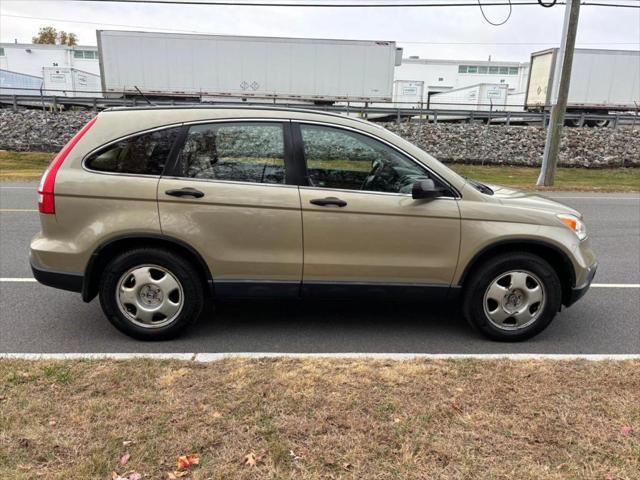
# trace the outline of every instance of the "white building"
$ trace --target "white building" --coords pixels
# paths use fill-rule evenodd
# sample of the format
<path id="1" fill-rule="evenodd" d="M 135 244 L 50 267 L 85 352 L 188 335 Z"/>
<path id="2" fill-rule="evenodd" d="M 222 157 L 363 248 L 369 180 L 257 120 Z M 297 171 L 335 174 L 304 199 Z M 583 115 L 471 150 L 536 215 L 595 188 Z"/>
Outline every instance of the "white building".
<path id="1" fill-rule="evenodd" d="M 71 47 L 64 45 L 7 43 L 0 43 L 0 69 L 16 73 L 42 77 L 44 67 L 53 67 L 72 68 L 97 75 L 100 74 L 98 55 L 98 50 L 96 46 L 77 46 Z"/>
<path id="2" fill-rule="evenodd" d="M 480 84 L 497 84 L 506 85 L 510 94 L 521 92 L 526 89 L 529 63 L 494 61 L 434 60 L 410 57 L 402 59 L 402 64 L 395 69 L 395 75 L 394 102 L 423 102 L 425 107 L 428 107 L 429 97 L 434 94 L 464 87 Z"/>

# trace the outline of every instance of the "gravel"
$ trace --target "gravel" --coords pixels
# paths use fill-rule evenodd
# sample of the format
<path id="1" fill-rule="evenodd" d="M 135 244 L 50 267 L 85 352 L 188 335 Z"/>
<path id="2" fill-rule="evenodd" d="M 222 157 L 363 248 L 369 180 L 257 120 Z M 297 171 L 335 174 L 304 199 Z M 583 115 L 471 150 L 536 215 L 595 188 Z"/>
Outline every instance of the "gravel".
<path id="1" fill-rule="evenodd" d="M 410 123 L 390 123 L 385 125 L 390 130 L 416 144 L 445 163 L 456 163 L 523 166 L 537 166 L 541 163 L 546 133 L 540 126 L 514 126 L 455 123 L 424 124 Z M 616 128 L 564 128 L 561 146 L 560 166 L 595 168 L 612 167 L 640 167 L 640 126 L 623 126 Z M 0 149 L 23 151 L 57 151 L 95 114 L 91 112 L 68 112 L 56 114 L 34 110 L 22 110 L 17 112 L 5 109 L 0 111 Z"/>

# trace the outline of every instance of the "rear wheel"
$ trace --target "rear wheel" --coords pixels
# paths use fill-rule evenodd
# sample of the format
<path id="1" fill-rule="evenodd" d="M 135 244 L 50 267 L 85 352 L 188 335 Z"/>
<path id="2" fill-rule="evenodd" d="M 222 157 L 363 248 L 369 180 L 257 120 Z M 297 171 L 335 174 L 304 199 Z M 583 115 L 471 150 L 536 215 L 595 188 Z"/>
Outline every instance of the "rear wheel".
<path id="1" fill-rule="evenodd" d="M 491 339 L 502 341 L 521 341 L 536 335 L 546 328 L 555 316 L 561 306 L 561 284 L 556 272 L 545 260 L 537 256 L 525 253 L 509 253 L 494 258 L 478 267 L 466 283 L 463 309 L 468 322 L 476 329 Z"/>
<path id="2" fill-rule="evenodd" d="M 203 307 L 203 290 L 198 273 L 188 261 L 170 251 L 162 249 L 142 248 L 122 253 L 106 266 L 99 288 L 101 306 L 110 322 L 122 332 L 137 339 L 148 340 L 161 340 L 175 337 L 181 333 L 192 323 L 196 321 Z"/>

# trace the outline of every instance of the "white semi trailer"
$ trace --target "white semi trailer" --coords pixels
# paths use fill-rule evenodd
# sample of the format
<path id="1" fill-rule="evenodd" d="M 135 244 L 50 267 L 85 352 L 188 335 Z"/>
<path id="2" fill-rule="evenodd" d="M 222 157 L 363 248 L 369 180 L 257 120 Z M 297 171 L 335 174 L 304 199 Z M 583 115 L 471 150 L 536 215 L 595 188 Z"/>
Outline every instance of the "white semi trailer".
<path id="1" fill-rule="evenodd" d="M 205 35 L 99 30 L 97 35 L 103 93 L 110 96 L 141 92 L 149 96 L 173 96 L 268 98 L 311 101 L 319 103 L 341 101 L 390 101 L 392 97 L 394 67 L 401 62 L 402 52 L 393 41 L 365 41 Z"/>
<path id="2" fill-rule="evenodd" d="M 620 50 L 576 49 L 574 54 L 567 107 L 567 112 L 604 113 L 636 110 L 640 105 L 640 51 Z M 539 111 L 548 110 L 557 97 L 560 76 L 559 67 L 560 60 L 557 48 L 532 53 L 528 82 L 526 90 L 525 109 L 529 111 Z"/>

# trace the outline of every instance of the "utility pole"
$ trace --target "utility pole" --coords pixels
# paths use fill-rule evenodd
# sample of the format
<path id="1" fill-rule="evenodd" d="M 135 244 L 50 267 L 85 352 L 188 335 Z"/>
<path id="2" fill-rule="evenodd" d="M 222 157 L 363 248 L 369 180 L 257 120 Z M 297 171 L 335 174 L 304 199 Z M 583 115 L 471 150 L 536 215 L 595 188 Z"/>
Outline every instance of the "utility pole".
<path id="1" fill-rule="evenodd" d="M 558 54 L 560 59 L 559 68 L 560 78 L 556 97 L 551 96 L 552 102 L 550 120 L 548 125 L 544 152 L 541 170 L 537 183 L 538 186 L 553 186 L 560 144 L 562 129 L 564 121 L 569 90 L 571 74 L 580 7 L 580 0 L 567 0 L 566 5 L 560 50 Z"/>

